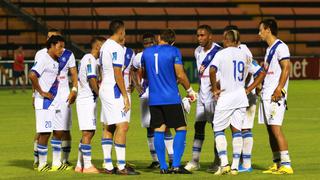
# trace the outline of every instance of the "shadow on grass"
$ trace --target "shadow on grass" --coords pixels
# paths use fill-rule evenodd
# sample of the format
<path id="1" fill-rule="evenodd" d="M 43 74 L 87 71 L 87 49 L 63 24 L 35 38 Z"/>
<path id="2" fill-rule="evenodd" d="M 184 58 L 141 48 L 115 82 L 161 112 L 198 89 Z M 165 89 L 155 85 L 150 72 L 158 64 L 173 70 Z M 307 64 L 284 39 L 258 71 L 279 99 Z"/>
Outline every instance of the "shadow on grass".
<path id="1" fill-rule="evenodd" d="M 21 159 L 17 159 L 9 161 L 8 166 L 12 166 L 16 167 L 30 170 L 34 170 L 33 167 L 33 160 Z"/>

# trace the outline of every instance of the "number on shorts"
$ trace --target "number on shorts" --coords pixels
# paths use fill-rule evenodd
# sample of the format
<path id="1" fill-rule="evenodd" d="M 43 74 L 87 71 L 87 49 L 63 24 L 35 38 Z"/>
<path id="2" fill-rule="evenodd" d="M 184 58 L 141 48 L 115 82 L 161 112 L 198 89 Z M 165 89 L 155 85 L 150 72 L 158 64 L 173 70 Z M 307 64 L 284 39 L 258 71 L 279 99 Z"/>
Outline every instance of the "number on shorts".
<path id="1" fill-rule="evenodd" d="M 51 121 L 45 121 L 45 128 L 51 128 Z"/>

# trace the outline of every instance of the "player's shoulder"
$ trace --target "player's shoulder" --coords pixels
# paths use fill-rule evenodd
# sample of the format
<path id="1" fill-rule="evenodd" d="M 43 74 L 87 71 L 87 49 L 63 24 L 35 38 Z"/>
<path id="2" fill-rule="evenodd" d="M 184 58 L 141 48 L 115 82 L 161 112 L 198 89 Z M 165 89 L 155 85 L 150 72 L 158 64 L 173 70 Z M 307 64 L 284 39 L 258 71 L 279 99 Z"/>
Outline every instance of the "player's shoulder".
<path id="1" fill-rule="evenodd" d="M 195 55 L 200 53 L 203 48 L 201 48 L 203 47 L 199 45 L 194 51 L 194 53 Z"/>
<path id="2" fill-rule="evenodd" d="M 214 42 L 212 42 L 212 48 L 217 48 L 221 50 L 222 49 L 224 48 L 218 44 Z"/>
<path id="3" fill-rule="evenodd" d="M 287 49 L 285 50 L 289 49 L 287 44 L 281 40 L 279 39 L 280 44 L 279 44 L 278 48 L 281 49 Z"/>
<path id="4" fill-rule="evenodd" d="M 41 55 L 45 54 L 47 52 L 47 48 L 43 48 L 43 49 L 38 50 L 35 55 L 35 57 L 39 57 Z"/>

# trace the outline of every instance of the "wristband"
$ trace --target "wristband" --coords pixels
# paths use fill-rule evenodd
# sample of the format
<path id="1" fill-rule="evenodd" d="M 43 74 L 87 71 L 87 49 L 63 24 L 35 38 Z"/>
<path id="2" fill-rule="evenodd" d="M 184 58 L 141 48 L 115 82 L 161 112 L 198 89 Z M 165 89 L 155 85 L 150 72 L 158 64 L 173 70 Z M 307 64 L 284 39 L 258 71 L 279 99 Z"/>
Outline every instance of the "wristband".
<path id="1" fill-rule="evenodd" d="M 77 93 L 77 88 L 76 87 L 72 87 L 71 91 L 72 91 L 76 93 Z"/>
<path id="2" fill-rule="evenodd" d="M 186 90 L 188 92 L 186 93 L 191 93 L 193 90 L 191 86 L 190 87 L 190 88 Z"/>
<path id="3" fill-rule="evenodd" d="M 35 93 L 33 91 L 32 95 L 33 99 L 35 97 Z"/>

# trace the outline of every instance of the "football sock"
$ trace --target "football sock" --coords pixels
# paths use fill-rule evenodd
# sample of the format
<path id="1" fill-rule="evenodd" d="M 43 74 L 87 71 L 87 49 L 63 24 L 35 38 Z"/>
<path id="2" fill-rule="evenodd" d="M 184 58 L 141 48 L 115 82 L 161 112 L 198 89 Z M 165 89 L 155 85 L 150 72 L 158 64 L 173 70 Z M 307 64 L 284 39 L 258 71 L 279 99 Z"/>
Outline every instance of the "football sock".
<path id="1" fill-rule="evenodd" d="M 38 148 L 37 149 L 38 142 L 36 141 L 38 140 L 34 141 L 34 163 L 38 163 L 39 161 Z"/>
<path id="2" fill-rule="evenodd" d="M 168 167 L 166 163 L 165 149 L 164 136 L 165 133 L 163 132 L 159 132 L 155 131 L 154 134 L 154 142 L 155 148 L 160 165 L 160 169 L 164 170 L 167 169 L 168 169 Z"/>
<path id="3" fill-rule="evenodd" d="M 61 145 L 62 149 L 62 162 L 64 163 L 68 162 L 70 153 L 71 151 L 71 141 L 69 140 L 63 140 Z"/>
<path id="4" fill-rule="evenodd" d="M 154 143 L 154 132 L 153 130 L 149 130 L 149 129 L 148 127 L 147 134 L 147 139 L 150 152 L 152 159 L 154 162 L 157 161 L 158 161 L 157 155 L 155 150 Z"/>
<path id="5" fill-rule="evenodd" d="M 273 151 L 273 162 L 279 164 L 280 164 L 281 159 L 280 158 L 280 152 L 279 151 L 275 151 L 274 153 Z"/>
<path id="6" fill-rule="evenodd" d="M 214 132 L 215 137 L 216 147 L 219 157 L 221 161 L 221 166 L 225 166 L 228 165 L 227 148 L 227 143 L 226 138 L 224 132 L 225 131 L 216 131 L 218 132 Z"/>
<path id="7" fill-rule="evenodd" d="M 125 159 L 126 145 L 124 144 L 119 144 L 115 143 L 115 148 L 117 159 L 117 166 L 119 170 L 123 170 L 124 169 L 126 164 Z"/>
<path id="8" fill-rule="evenodd" d="M 236 132 L 232 134 L 233 140 L 232 139 L 233 149 L 233 160 L 232 164 L 231 169 L 238 169 L 239 165 L 240 157 L 242 150 L 243 142 L 242 135 L 241 131 L 237 132 Z"/>
<path id="9" fill-rule="evenodd" d="M 52 166 L 58 166 L 58 168 L 61 164 L 61 142 L 62 144 L 61 140 L 51 139 L 52 153 L 53 153 L 52 160 Z"/>
<path id="10" fill-rule="evenodd" d="M 104 168 L 106 168 L 108 170 L 113 170 L 114 167 L 113 166 L 112 162 L 111 153 L 112 149 L 113 141 L 112 139 L 104 138 L 102 138 L 102 143 L 101 141 L 103 151 L 104 159 L 104 166 L 105 164 Z"/>
<path id="11" fill-rule="evenodd" d="M 181 159 L 183 155 L 185 147 L 186 139 L 186 130 L 177 130 L 175 135 L 173 144 L 174 154 L 172 167 L 174 168 L 176 167 L 180 167 L 181 163 Z"/>
<path id="12" fill-rule="evenodd" d="M 77 166 L 79 167 L 83 167 L 83 155 L 81 149 L 81 143 L 80 141 L 78 148 L 78 153 Z"/>
<path id="13" fill-rule="evenodd" d="M 37 146 L 39 157 L 39 166 L 38 166 L 40 170 L 44 165 L 48 164 L 47 163 L 47 156 L 48 148 L 47 146 L 38 144 Z"/>
<path id="14" fill-rule="evenodd" d="M 195 134 L 194 141 L 193 139 L 192 155 L 192 161 L 198 163 L 200 158 L 200 155 L 204 139 L 204 134 Z"/>
<path id="15" fill-rule="evenodd" d="M 173 139 L 172 135 L 170 131 L 166 131 L 165 134 L 165 138 L 164 140 L 166 148 L 169 158 L 170 161 L 173 161 L 173 152 L 174 154 L 173 147 Z"/>
<path id="16" fill-rule="evenodd" d="M 287 151 L 280 151 L 281 161 L 281 166 L 284 166 L 291 167 L 291 161 L 289 156 L 289 152 Z"/>
<path id="17" fill-rule="evenodd" d="M 81 144 L 81 149 L 83 156 L 84 168 L 90 168 L 92 166 L 91 159 L 91 145 L 89 144 Z"/>
<path id="18" fill-rule="evenodd" d="M 243 132 L 242 136 L 243 138 L 243 148 L 242 152 L 243 162 L 242 166 L 245 168 L 250 168 L 251 166 L 251 157 L 253 145 L 253 136 L 251 131 L 252 130 Z"/>

